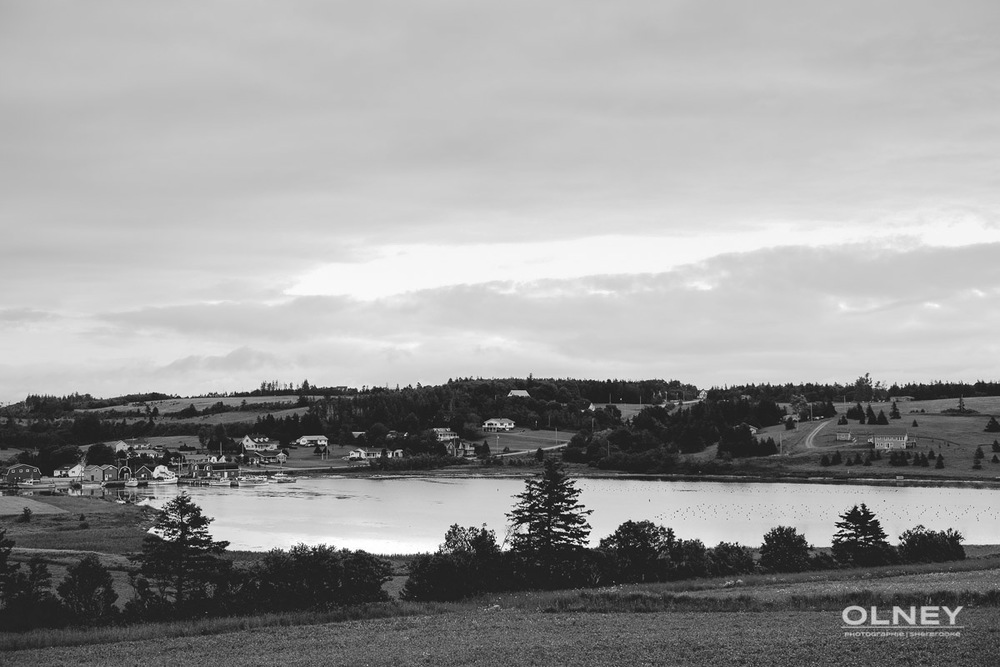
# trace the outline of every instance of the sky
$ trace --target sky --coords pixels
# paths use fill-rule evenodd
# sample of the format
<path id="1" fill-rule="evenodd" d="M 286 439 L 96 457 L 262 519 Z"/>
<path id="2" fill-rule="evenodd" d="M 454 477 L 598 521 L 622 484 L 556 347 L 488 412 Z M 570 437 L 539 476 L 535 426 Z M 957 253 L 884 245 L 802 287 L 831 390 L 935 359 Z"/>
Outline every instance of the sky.
<path id="1" fill-rule="evenodd" d="M 253 389 L 265 380 L 351 386 L 434 384 L 458 377 L 665 378 L 707 387 L 762 382 L 852 382 L 865 372 L 884 382 L 1000 379 L 1000 7 L 990 1 L 780 2 L 373 0 L 363 2 L 182 0 L 166 3 L 0 0 L 0 403 L 22 400 L 27 393 L 116 395 L 157 390 L 181 395 Z"/>

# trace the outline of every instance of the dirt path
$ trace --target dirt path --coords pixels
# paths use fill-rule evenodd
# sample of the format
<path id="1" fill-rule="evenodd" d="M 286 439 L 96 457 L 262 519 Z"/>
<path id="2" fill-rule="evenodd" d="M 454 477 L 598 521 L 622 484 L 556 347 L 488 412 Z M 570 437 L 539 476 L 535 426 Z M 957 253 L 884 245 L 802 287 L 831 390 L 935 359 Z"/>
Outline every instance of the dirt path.
<path id="1" fill-rule="evenodd" d="M 816 449 L 814 441 L 816 436 L 823 428 L 829 424 L 829 421 L 823 421 L 807 435 L 803 442 L 806 449 Z"/>

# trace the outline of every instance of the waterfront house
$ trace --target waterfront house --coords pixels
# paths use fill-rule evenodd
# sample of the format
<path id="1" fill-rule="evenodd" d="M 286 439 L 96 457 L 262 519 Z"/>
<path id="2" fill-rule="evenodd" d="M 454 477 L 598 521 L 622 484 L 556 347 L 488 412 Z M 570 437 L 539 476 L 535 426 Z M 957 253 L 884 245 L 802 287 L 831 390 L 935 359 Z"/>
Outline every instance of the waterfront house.
<path id="1" fill-rule="evenodd" d="M 70 466 L 64 466 L 53 471 L 53 477 L 76 479 L 82 478 L 86 466 L 82 463 L 77 463 L 76 465 Z"/>
<path id="2" fill-rule="evenodd" d="M 0 476 L 5 484 L 9 485 L 13 485 L 26 480 L 39 480 L 41 477 L 41 471 L 35 466 L 27 464 L 15 464 L 0 470 Z"/>
<path id="3" fill-rule="evenodd" d="M 91 465 L 85 466 L 81 477 L 81 481 L 86 482 L 102 483 L 103 482 L 116 479 L 117 475 L 117 467 L 109 464 L 103 465 Z"/>

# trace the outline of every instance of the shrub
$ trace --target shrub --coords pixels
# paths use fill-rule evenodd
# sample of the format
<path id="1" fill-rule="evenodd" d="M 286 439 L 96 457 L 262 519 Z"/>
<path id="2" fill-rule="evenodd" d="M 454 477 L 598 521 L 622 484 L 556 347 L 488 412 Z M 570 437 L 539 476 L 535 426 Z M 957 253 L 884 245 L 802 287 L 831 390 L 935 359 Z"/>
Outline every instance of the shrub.
<path id="1" fill-rule="evenodd" d="M 20 514 L 16 520 L 17 523 L 30 523 L 33 517 L 33 513 L 31 509 L 25 506 Z"/>
<path id="2" fill-rule="evenodd" d="M 907 562 L 940 562 L 965 559 L 965 553 L 961 543 L 964 539 L 960 533 L 952 529 L 944 531 L 933 531 L 926 529 L 922 524 L 906 531 L 899 537 L 900 543 L 898 549 L 901 558 Z"/>

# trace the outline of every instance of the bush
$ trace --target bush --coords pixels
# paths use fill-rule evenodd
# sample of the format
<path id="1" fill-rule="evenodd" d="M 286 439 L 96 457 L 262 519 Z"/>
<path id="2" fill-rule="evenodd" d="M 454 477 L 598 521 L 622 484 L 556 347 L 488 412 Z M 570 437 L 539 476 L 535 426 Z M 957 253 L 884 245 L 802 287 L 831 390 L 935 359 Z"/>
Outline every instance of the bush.
<path id="1" fill-rule="evenodd" d="M 907 562 L 941 562 L 965 559 L 965 553 L 961 543 L 964 539 L 960 533 L 952 529 L 944 531 L 932 531 L 927 529 L 921 524 L 901 534 L 898 550 L 900 557 Z"/>
<path id="2" fill-rule="evenodd" d="M 721 542 L 707 551 L 711 562 L 711 575 L 716 576 L 723 576 L 745 574 L 755 572 L 756 566 L 750 548 L 734 543 Z"/>
<path id="3" fill-rule="evenodd" d="M 27 507 L 23 507 L 22 513 L 17 517 L 16 522 L 19 523 L 30 523 L 33 517 L 33 513 L 31 509 Z"/>

